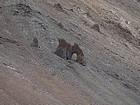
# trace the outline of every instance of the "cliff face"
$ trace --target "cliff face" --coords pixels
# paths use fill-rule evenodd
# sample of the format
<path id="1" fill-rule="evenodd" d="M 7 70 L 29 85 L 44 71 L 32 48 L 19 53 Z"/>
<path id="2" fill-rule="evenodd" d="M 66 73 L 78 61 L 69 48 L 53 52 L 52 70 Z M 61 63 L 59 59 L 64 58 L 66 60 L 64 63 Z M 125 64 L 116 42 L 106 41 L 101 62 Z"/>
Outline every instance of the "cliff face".
<path id="1" fill-rule="evenodd" d="M 140 105 L 140 0 L 0 0 L 0 105 Z M 72 55 L 72 60 L 65 60 L 61 58 L 54 53 L 58 45 L 58 38 L 63 38 L 72 45 L 76 42 L 80 47 L 85 55 L 86 65 L 85 67 L 76 62 L 76 55 Z M 32 46 L 35 36 L 38 40 L 38 47 Z"/>

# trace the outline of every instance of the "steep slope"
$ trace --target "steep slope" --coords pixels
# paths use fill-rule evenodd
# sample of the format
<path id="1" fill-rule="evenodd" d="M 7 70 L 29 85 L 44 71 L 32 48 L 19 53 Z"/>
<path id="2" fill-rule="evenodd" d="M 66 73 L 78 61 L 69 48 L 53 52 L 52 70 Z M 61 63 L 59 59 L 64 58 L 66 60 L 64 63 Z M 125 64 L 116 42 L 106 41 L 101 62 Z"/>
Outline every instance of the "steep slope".
<path id="1" fill-rule="evenodd" d="M 140 11 L 140 5 L 138 0 L 115 0 L 41 0 L 32 0 L 28 1 L 24 0 L 1 0 L 0 3 L 0 73 L 0 105 L 77 105 L 140 105 L 140 17 L 139 19 Z M 85 54 L 86 66 L 81 65 L 75 61 L 75 56 L 73 56 L 72 60 L 65 60 L 54 54 L 54 52 L 58 44 L 57 37 L 64 39 L 71 44 L 78 43 Z M 39 43 L 39 47 L 35 47 L 31 46 L 34 37 L 37 37 Z"/>

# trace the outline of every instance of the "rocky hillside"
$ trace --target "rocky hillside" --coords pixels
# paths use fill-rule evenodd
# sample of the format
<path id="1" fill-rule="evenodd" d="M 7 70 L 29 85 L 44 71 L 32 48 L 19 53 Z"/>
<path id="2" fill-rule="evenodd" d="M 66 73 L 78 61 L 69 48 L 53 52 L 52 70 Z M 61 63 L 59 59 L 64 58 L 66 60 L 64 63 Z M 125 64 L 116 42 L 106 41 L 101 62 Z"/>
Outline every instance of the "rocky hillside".
<path id="1" fill-rule="evenodd" d="M 0 0 L 0 105 L 140 105 L 140 0 Z M 74 54 L 71 60 L 65 60 L 58 56 L 54 53 L 58 45 L 58 38 L 63 38 L 72 45 L 76 42 L 80 47 L 85 55 L 86 67 L 76 62 L 76 55 Z M 35 36 L 38 40 L 38 47 L 32 46 Z"/>

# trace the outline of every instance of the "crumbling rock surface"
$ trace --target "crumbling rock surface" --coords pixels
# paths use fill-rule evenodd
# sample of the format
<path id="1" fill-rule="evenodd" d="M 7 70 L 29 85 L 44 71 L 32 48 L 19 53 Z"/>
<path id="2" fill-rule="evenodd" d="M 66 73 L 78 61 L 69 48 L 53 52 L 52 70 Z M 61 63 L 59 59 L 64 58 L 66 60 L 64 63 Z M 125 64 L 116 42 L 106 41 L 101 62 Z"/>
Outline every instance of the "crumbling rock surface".
<path id="1" fill-rule="evenodd" d="M 139 0 L 0 0 L 0 105 L 140 105 L 140 48 L 139 50 L 140 42 L 139 30 L 140 24 L 140 8 Z M 86 66 L 83 66 L 79 63 L 85 63 L 80 58 L 79 60 L 77 55 L 73 55 L 77 59 L 65 60 L 55 54 L 55 52 L 59 43 L 57 39 L 58 37 L 67 41 L 71 45 L 77 44 L 82 51 L 80 55 L 86 62 Z"/>

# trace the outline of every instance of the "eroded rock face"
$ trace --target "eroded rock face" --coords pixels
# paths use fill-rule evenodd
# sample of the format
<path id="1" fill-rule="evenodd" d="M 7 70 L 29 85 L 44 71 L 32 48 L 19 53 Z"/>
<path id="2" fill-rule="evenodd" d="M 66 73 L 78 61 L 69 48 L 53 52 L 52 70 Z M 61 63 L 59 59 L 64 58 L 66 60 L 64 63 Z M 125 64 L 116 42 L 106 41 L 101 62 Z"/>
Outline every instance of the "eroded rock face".
<path id="1" fill-rule="evenodd" d="M 139 34 L 137 29 L 140 25 L 139 19 L 140 15 L 139 4 L 134 0 L 0 0 L 0 104 L 3 105 L 140 105 L 140 68 L 140 55 L 138 47 L 134 46 L 135 44 L 140 45 L 140 39 L 133 37 L 133 33 Z M 125 25 L 129 26 L 127 30 L 119 21 L 116 20 L 123 16 L 124 21 L 128 20 Z M 53 53 L 56 49 L 57 56 Z M 85 58 L 86 60 L 86 66 L 80 66 L 85 64 Z M 32 42 L 35 47 L 30 46 Z M 59 56 L 64 59 L 59 59 L 58 55 Z M 64 39 L 69 39 L 68 42 Z M 75 43 L 73 45 L 69 43 Z M 57 45 L 59 41 L 58 48 Z M 95 25 L 95 27 L 91 26 Z"/>
<path id="2" fill-rule="evenodd" d="M 74 44 L 72 47 L 70 43 L 69 45 L 69 43 L 64 40 L 66 39 L 61 38 L 63 39 L 58 38 L 59 44 L 55 52 L 55 54 L 61 57 L 62 58 L 67 59 L 65 60 L 69 60 L 73 57 L 71 56 L 76 53 L 77 57 L 76 61 L 84 66 L 86 65 L 86 63 L 84 59 L 84 55 L 82 50 L 81 49 L 78 44 L 74 43 Z"/>
<path id="3" fill-rule="evenodd" d="M 84 54 L 82 50 L 81 49 L 78 44 L 74 43 L 74 45 L 72 47 L 72 54 L 76 53 L 77 55 L 77 60 L 76 61 L 84 66 L 86 65 L 86 63 L 84 59 Z"/>
<path id="4" fill-rule="evenodd" d="M 72 55 L 71 49 L 72 51 L 72 47 L 67 41 L 66 43 L 65 39 L 62 39 L 58 38 L 59 45 L 58 46 L 55 52 L 55 54 L 63 58 L 68 60 L 71 59 Z"/>
<path id="5" fill-rule="evenodd" d="M 124 38 L 127 42 L 131 43 L 134 47 L 139 48 L 140 48 L 139 43 L 140 43 L 139 39 L 135 37 L 129 28 L 123 26 L 121 23 L 113 21 L 107 21 L 107 23 L 112 27 L 109 29 L 113 29 L 114 27 L 114 33 L 116 31 L 120 37 Z"/>

